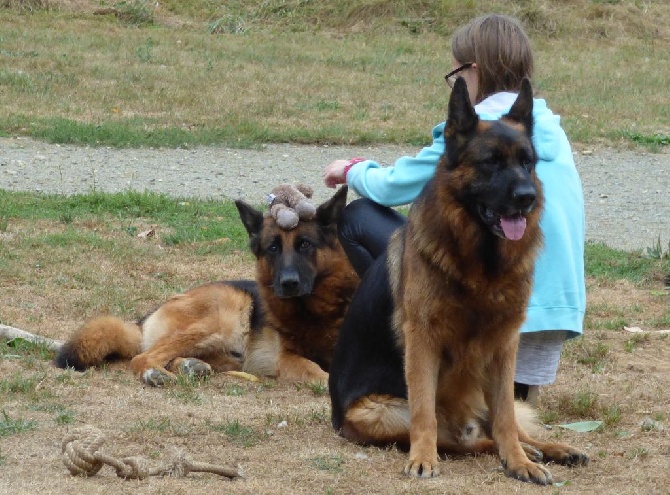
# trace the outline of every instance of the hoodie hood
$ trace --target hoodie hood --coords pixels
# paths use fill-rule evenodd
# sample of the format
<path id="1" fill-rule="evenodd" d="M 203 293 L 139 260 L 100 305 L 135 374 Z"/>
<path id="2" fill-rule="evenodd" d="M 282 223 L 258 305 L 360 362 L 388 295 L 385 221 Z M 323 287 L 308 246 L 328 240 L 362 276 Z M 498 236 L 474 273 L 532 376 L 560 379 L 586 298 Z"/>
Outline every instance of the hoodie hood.
<path id="1" fill-rule="evenodd" d="M 534 121 L 533 132 L 533 143 L 540 160 L 549 161 L 555 160 L 561 148 L 561 139 L 564 134 L 560 124 L 560 116 L 554 114 L 547 106 L 545 100 L 535 98 L 533 106 L 533 117 Z M 497 120 L 509 111 L 517 97 L 517 93 L 501 92 L 490 96 L 475 106 L 475 111 L 482 120 Z"/>

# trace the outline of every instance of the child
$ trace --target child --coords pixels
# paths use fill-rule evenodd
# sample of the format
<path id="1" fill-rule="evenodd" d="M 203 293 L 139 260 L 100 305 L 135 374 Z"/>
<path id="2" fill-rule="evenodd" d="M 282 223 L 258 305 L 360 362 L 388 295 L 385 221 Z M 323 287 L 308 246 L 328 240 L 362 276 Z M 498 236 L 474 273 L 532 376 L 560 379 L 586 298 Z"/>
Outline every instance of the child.
<path id="1" fill-rule="evenodd" d="M 515 397 L 537 403 L 539 386 L 554 383 L 564 340 L 578 336 L 582 333 L 586 302 L 584 276 L 585 215 L 581 182 L 575 166 L 570 145 L 560 123 L 560 117 L 550 112 L 544 99 L 534 99 L 534 113 L 533 142 L 539 158 L 536 169 L 544 188 L 545 206 L 541 222 L 545 242 L 536 262 L 533 292 L 520 338 L 515 377 Z M 361 276 L 373 259 L 382 253 L 392 232 L 405 223 L 405 218 L 390 207 L 412 202 L 432 176 L 439 159 L 445 150 L 443 121 L 432 130 L 433 145 L 422 149 L 415 157 L 400 157 L 392 167 L 383 167 L 369 159 L 336 160 L 325 167 L 324 182 L 330 187 L 346 183 L 363 197 L 349 204 L 340 219 L 339 230 L 340 239 L 355 269 Z M 457 77 L 464 77 L 470 98 L 479 117 L 484 120 L 497 119 L 509 110 L 517 95 L 521 80 L 525 77 L 531 79 L 533 71 L 533 56 L 528 37 L 516 19 L 502 15 L 484 15 L 457 30 L 452 39 L 452 71 L 444 77 L 451 88 Z"/>

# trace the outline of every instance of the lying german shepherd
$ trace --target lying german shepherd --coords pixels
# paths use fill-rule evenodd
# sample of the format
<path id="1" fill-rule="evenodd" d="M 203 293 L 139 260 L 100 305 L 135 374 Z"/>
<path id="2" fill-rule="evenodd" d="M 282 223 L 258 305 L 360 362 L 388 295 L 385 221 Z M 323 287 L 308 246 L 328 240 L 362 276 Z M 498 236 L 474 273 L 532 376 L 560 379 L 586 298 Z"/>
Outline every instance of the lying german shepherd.
<path id="1" fill-rule="evenodd" d="M 300 222 L 292 231 L 279 228 L 274 219 L 241 201 L 236 202 L 240 217 L 249 235 L 251 249 L 256 258 L 256 280 L 208 283 L 175 296 L 136 323 L 125 322 L 116 317 L 102 316 L 88 320 L 62 347 L 55 360 L 57 366 L 82 370 L 112 359 L 130 359 L 132 369 L 145 384 L 159 386 L 174 379 L 176 374 L 205 375 L 215 371 L 242 370 L 264 376 L 274 376 L 281 380 L 301 382 L 327 381 L 332 354 L 344 312 L 359 281 L 337 238 L 337 220 L 346 203 L 347 189 L 343 188 L 318 208 L 313 220 Z"/>
<path id="2" fill-rule="evenodd" d="M 537 158 L 531 141 L 533 99 L 531 85 L 526 79 L 510 112 L 498 121 L 480 121 L 470 103 L 465 82 L 460 78 L 453 89 L 445 131 L 446 149 L 431 180 L 410 209 L 407 225 L 393 235 L 387 250 L 366 272 L 345 317 L 333 359 L 329 380 L 333 427 L 352 442 L 376 445 L 395 444 L 410 450 L 404 473 L 428 478 L 439 474 L 438 453 L 498 453 L 507 476 L 544 485 L 553 482 L 549 470 L 528 458 L 572 465 L 587 464 L 588 456 L 570 446 L 533 440 L 517 422 L 513 392 L 513 384 L 519 328 L 524 319 L 531 289 L 535 255 L 542 241 L 539 223 L 543 199 L 541 185 L 534 171 Z"/>

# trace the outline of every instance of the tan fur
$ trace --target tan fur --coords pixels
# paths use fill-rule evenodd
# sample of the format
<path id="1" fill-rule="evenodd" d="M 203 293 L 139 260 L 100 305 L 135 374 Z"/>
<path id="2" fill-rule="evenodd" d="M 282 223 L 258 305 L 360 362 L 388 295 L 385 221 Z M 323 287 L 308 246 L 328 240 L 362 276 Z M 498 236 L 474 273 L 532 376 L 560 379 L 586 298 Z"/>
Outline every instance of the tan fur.
<path id="1" fill-rule="evenodd" d="M 173 297 L 147 318 L 143 325 L 142 353 L 134 357 L 131 362 L 132 369 L 139 377 L 150 368 L 165 372 L 168 365 L 177 357 L 189 357 L 199 359 L 209 364 L 214 371 L 242 370 L 242 359 L 234 357 L 231 353 L 244 354 L 249 331 L 249 318 L 252 308 L 252 300 L 249 295 L 232 287 L 221 284 L 207 284 Z"/>
<path id="2" fill-rule="evenodd" d="M 248 344 L 248 349 L 243 368 L 244 371 L 250 373 L 260 376 L 277 376 L 278 372 L 278 360 L 280 345 L 279 334 L 270 328 L 264 327 L 259 335 L 251 339 Z"/>
<path id="3" fill-rule="evenodd" d="M 175 373 L 196 367 L 194 373 L 205 374 L 214 371 L 241 370 L 243 357 L 250 330 L 249 321 L 253 301 L 250 295 L 224 284 L 207 284 L 172 297 L 144 320 L 140 326 L 111 316 L 100 316 L 87 321 L 66 343 L 58 358 L 59 365 L 71 365 L 80 369 L 101 364 L 112 356 L 125 360 L 131 360 L 130 364 L 133 371 L 142 381 L 158 386 L 173 378 Z"/>
<path id="4" fill-rule="evenodd" d="M 236 286 L 221 282 L 202 285 L 172 297 L 142 321 L 141 327 L 109 316 L 94 318 L 77 331 L 65 345 L 55 360 L 58 366 L 82 369 L 101 364 L 111 357 L 129 360 L 132 370 L 145 383 L 158 386 L 174 379 L 176 373 L 204 375 L 214 371 L 245 371 L 262 376 L 271 376 L 287 381 L 328 381 L 327 373 L 340 324 L 358 280 L 337 238 L 336 227 L 337 216 L 346 203 L 346 190 L 340 190 L 331 200 L 318 208 L 315 220 L 303 221 L 293 230 L 280 229 L 272 218 L 243 203 L 236 204 L 249 235 L 256 259 L 256 283 L 260 298 L 253 297 L 252 281 L 238 281 Z M 275 283 L 276 273 L 283 269 L 301 271 L 301 282 L 308 281 L 314 286 L 300 295 L 279 296 L 274 292 L 283 288 Z M 274 263 L 275 251 L 268 254 L 263 250 L 274 243 L 281 244 L 279 261 Z"/>
<path id="5" fill-rule="evenodd" d="M 100 364 L 108 354 L 114 353 L 121 359 L 130 359 L 141 351 L 141 330 L 139 326 L 133 323 L 125 322 L 118 318 L 110 316 L 101 316 L 87 321 L 71 338 L 66 344 L 81 349 L 81 360 L 87 366 L 92 366 Z"/>
<path id="6" fill-rule="evenodd" d="M 571 446 L 534 440 L 525 430 L 531 417 L 527 409 L 518 405 L 519 418 L 515 411 L 513 384 L 519 329 L 524 319 L 531 291 L 535 257 L 541 242 L 539 223 L 543 202 L 541 182 L 516 160 L 520 152 L 527 153 L 530 145 L 526 132 L 512 140 L 506 132 L 491 132 L 493 123 L 478 121 L 470 106 L 470 115 L 454 93 L 465 94 L 465 84 L 460 82 L 461 87 L 453 89 L 449 119 L 444 136 L 460 154 L 457 159 L 445 154 L 438 165 L 434 177 L 412 206 L 406 226 L 393 236 L 387 250 L 387 268 L 393 300 L 393 335 L 402 352 L 407 399 L 373 394 L 362 397 L 347 406 L 341 428 L 344 437 L 360 443 L 381 445 L 393 443 L 409 448 L 409 459 L 404 470 L 406 474 L 427 477 L 439 475 L 438 453 L 498 453 L 508 476 L 545 485 L 551 483 L 551 475 L 545 467 L 535 462 L 540 459 L 571 465 L 586 464 L 589 457 Z M 532 208 L 525 212 L 526 228 L 521 239 L 514 241 L 494 236 L 473 213 L 473 195 L 464 199 L 464 191 L 481 190 L 486 182 L 486 165 L 492 158 L 511 172 L 505 177 L 529 177 L 535 191 Z M 499 189 L 487 190 L 487 194 L 510 201 L 508 186 L 490 180 Z M 529 83 L 524 90 L 518 110 L 533 108 Z M 513 124 L 513 128 L 524 130 L 524 126 Z"/>
<path id="7" fill-rule="evenodd" d="M 519 328 L 523 320 L 527 299 L 530 293 L 534 246 L 539 236 L 539 209 L 530 215 L 524 239 L 505 247 L 504 258 L 511 264 L 501 277 L 491 277 L 484 273 L 474 256 L 469 260 L 469 250 L 458 253 L 462 258 L 457 260 L 436 241 L 432 233 L 441 229 L 436 223 L 435 201 L 425 201 L 425 205 L 413 209 L 406 229 L 395 234 L 389 244 L 387 267 L 395 303 L 394 320 L 397 340 L 405 351 L 405 373 L 408 390 L 408 401 L 391 397 L 365 396 L 347 409 L 342 435 L 355 442 L 379 444 L 395 443 L 410 448 L 410 458 L 405 470 L 408 474 L 431 476 L 439 475 L 438 452 L 468 454 L 499 453 L 510 476 L 542 482 L 551 478 L 546 468 L 530 460 L 528 456 L 570 464 L 585 463 L 587 458 L 579 451 L 564 444 L 540 442 L 529 436 L 525 429 L 534 423 L 527 407 L 517 406 L 522 416 L 516 419 L 512 387 Z M 476 244 L 477 233 L 462 212 L 439 212 L 447 222 L 454 222 L 461 241 Z M 481 415 L 488 410 L 490 421 Z M 441 192 L 446 188 L 438 186 L 434 189 Z M 450 280 L 459 280 L 457 286 Z"/>
<path id="8" fill-rule="evenodd" d="M 260 256 L 256 265 L 256 278 L 266 313 L 266 322 L 262 334 L 252 336 L 250 344 L 245 370 L 252 373 L 275 376 L 281 381 L 298 382 L 328 382 L 328 373 L 317 362 L 321 363 L 327 369 L 330 363 L 344 313 L 359 280 L 339 242 L 333 240 L 332 244 L 319 247 L 312 263 L 318 276 L 318 285 L 312 294 L 298 298 L 279 298 L 272 289 L 274 270 L 267 260 Z M 318 238 L 316 223 L 308 223 L 297 229 L 288 231 L 278 228 L 271 218 L 265 218 L 261 243 L 281 236 L 283 249 L 290 254 L 302 237 Z"/>
<path id="9" fill-rule="evenodd" d="M 384 439 L 384 444 L 393 443 L 404 448 L 409 448 L 408 435 L 411 425 L 411 419 L 408 401 L 397 397 L 377 395 L 369 395 L 361 398 L 347 410 L 345 426 L 348 430 L 344 433 L 347 438 L 358 443 L 369 443 L 371 438 Z M 439 452 L 462 454 L 496 454 L 497 450 L 494 442 L 487 436 L 485 419 L 479 416 L 481 409 L 476 415 L 459 417 L 453 414 L 438 413 L 437 448 Z M 539 425 L 536 411 L 523 402 L 515 402 L 515 412 L 519 426 L 525 431 L 539 432 Z M 535 449 L 526 451 L 535 454 Z"/>

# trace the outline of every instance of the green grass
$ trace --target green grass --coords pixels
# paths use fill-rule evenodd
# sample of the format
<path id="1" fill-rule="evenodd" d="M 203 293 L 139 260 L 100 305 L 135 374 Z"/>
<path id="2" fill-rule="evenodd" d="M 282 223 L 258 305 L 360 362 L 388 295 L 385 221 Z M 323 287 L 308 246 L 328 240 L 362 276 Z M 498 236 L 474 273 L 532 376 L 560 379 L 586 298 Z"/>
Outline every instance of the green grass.
<path id="1" fill-rule="evenodd" d="M 94 314 L 109 313 L 133 319 L 155 308 L 156 302 L 192 287 L 194 270 L 198 270 L 200 280 L 216 280 L 235 269 L 241 274 L 236 277 L 248 278 L 254 260 L 248 248 L 248 237 L 233 201 L 170 198 L 160 194 L 127 192 L 115 194 L 93 193 L 71 196 L 17 193 L 0 190 L 0 201 L 7 226 L 0 248 L 0 271 L 6 285 L 2 292 L 9 301 L 22 298 L 27 286 L 40 296 L 32 296 L 23 304 L 30 309 L 30 320 L 17 325 L 16 316 L 26 312 L 8 303 L 0 318 L 3 323 L 24 328 L 30 328 L 50 321 L 53 307 L 69 307 L 71 316 L 80 321 L 70 323 L 73 327 Z M 155 229 L 155 237 L 138 239 L 137 235 L 149 226 Z M 19 354 L 4 347 L 0 347 L 1 354 Z M 21 359 L 27 361 L 30 357 L 22 355 Z"/>
<path id="2" fill-rule="evenodd" d="M 9 358 L 21 359 L 25 361 L 35 359 L 43 361 L 49 361 L 53 359 L 55 355 L 54 351 L 49 349 L 45 344 L 37 343 L 33 343 L 21 338 L 17 338 L 8 341 L 0 340 L 0 357 L 4 359 L 11 359 Z"/>
<path id="3" fill-rule="evenodd" d="M 646 251 L 646 255 L 651 258 L 660 260 L 665 259 L 670 259 L 670 241 L 665 249 L 662 244 L 659 236 L 656 242 L 651 246 L 647 247 Z"/>
<path id="4" fill-rule="evenodd" d="M 609 428 L 614 427 L 620 423 L 622 414 L 621 407 L 617 405 L 607 407 L 603 408 L 602 413 L 602 420 L 605 427 Z"/>
<path id="5" fill-rule="evenodd" d="M 604 280 L 628 280 L 637 284 L 655 281 L 661 282 L 670 271 L 670 258 L 667 254 L 650 256 L 641 252 L 628 252 L 611 248 L 603 244 L 597 243 L 588 243 L 585 247 L 585 271 L 587 276 L 593 277 Z"/>
<path id="6" fill-rule="evenodd" d="M 240 126 L 225 125 L 213 128 L 187 130 L 176 128 L 162 128 L 160 120 L 151 118 L 132 118 L 121 121 L 110 121 L 97 124 L 76 121 L 60 117 L 51 117 L 24 123 L 27 129 L 27 134 L 34 138 L 52 143 L 69 144 L 84 146 L 108 146 L 124 148 L 154 147 L 177 148 L 194 148 L 198 146 L 221 144 L 233 145 L 237 148 L 252 148 L 261 143 L 283 141 L 287 140 L 283 134 L 272 135 L 269 131 L 251 122 L 244 126 L 244 133 L 240 133 Z"/>
<path id="7" fill-rule="evenodd" d="M 330 408 L 323 407 L 319 409 L 313 409 L 308 413 L 307 418 L 307 424 L 314 424 L 331 425 L 331 413 Z"/>
<path id="8" fill-rule="evenodd" d="M 261 0 L 214 2 L 206 0 L 153 2 L 133 0 L 115 3 L 116 15 L 92 15 L 102 5 L 94 0 L 64 3 L 12 0 L 0 12 L 0 106 L 0 136 L 26 135 L 51 142 L 96 146 L 135 147 L 189 147 L 214 144 L 246 148 L 272 142 L 361 144 L 392 143 L 424 144 L 428 139 L 431 126 L 445 118 L 448 93 L 441 76 L 450 69 L 449 39 L 455 28 L 477 15 L 493 11 L 520 17 L 533 41 L 538 67 L 534 86 L 559 115 L 572 141 L 627 143 L 657 150 L 668 145 L 670 112 L 660 99 L 670 74 L 666 59 L 670 11 L 668 2 L 628 0 L 613 2 L 583 0 L 506 2 L 501 0 L 463 1 L 342 0 L 334 3 L 297 0 Z"/>
<path id="9" fill-rule="evenodd" d="M 232 242 L 224 244 L 230 249 L 246 249 L 248 237 L 232 201 L 221 201 L 175 198 L 153 192 L 91 193 L 68 196 L 18 192 L 12 192 L 0 189 L 0 202 L 3 206 L 2 218 L 8 230 L 13 219 L 58 221 L 69 226 L 65 231 L 55 234 L 47 234 L 30 242 L 39 242 L 31 247 L 80 244 L 103 245 L 103 240 L 93 232 L 82 231 L 81 225 L 72 226 L 72 222 L 118 221 L 126 226 L 118 228 L 130 237 L 138 232 L 132 224 L 136 219 L 141 218 L 169 227 L 174 232 L 166 237 L 165 242 L 172 245 L 191 242 L 211 241 L 227 237 Z M 647 253 L 621 251 L 598 243 L 588 243 L 585 248 L 586 272 L 588 276 L 616 279 L 623 279 L 640 282 L 663 273 L 670 273 L 670 252 L 659 246 L 650 247 Z"/>
<path id="10" fill-rule="evenodd" d="M 624 348 L 626 352 L 631 353 L 637 348 L 644 345 L 644 344 L 648 344 L 651 340 L 651 336 L 648 334 L 634 334 L 630 339 L 626 340 L 624 344 Z"/>
<path id="11" fill-rule="evenodd" d="M 235 444 L 247 448 L 253 446 L 261 439 L 261 435 L 258 434 L 251 428 L 242 424 L 239 420 L 234 420 L 221 423 L 208 422 L 207 427 L 212 431 L 213 431 L 225 434 L 228 439 Z"/>
<path id="12" fill-rule="evenodd" d="M 649 449 L 645 447 L 639 446 L 641 447 L 636 447 L 626 452 L 624 456 L 626 460 L 632 461 L 638 459 L 646 459 L 650 454 Z"/>
<path id="13" fill-rule="evenodd" d="M 59 222 L 69 226 L 65 231 L 32 238 L 29 242 L 35 243 L 32 247 L 37 250 L 43 247 L 64 246 L 77 244 L 103 248 L 106 241 L 95 232 L 82 230 L 81 226 L 71 226 L 74 221 L 119 221 L 125 224 L 121 229 L 130 237 L 137 233 L 137 228 L 131 224 L 142 218 L 169 228 L 162 241 L 168 245 L 177 245 L 183 243 L 210 241 L 226 238 L 231 241 L 217 247 L 224 251 L 245 249 L 249 238 L 240 220 L 237 210 L 232 201 L 201 200 L 174 198 L 152 192 L 93 193 L 68 196 L 10 192 L 0 189 L 0 202 L 3 206 L 3 217 L 8 229 L 12 219 L 49 220 Z"/>
<path id="14" fill-rule="evenodd" d="M 65 409 L 60 409 L 57 413 L 54 419 L 55 423 L 59 425 L 67 425 L 74 424 L 77 420 L 76 416 L 76 412 L 71 410 Z"/>
<path id="15" fill-rule="evenodd" d="M 583 420 L 603 421 L 596 431 L 602 431 L 606 429 L 615 431 L 621 421 L 623 414 L 622 407 L 617 404 L 606 404 L 602 402 L 603 396 L 597 394 L 589 390 L 581 389 L 569 395 L 562 395 L 557 398 L 557 402 L 554 407 L 549 408 L 545 407 L 540 410 L 540 419 L 545 424 L 554 424 L 567 418 L 573 418 Z"/>
<path id="16" fill-rule="evenodd" d="M 340 455 L 325 455 L 323 456 L 318 456 L 311 459 L 311 465 L 315 468 L 322 471 L 327 471 L 337 473 L 342 471 L 342 466 L 344 463 L 344 458 Z"/>
<path id="17" fill-rule="evenodd" d="M 33 404 L 39 404 L 53 400 L 54 392 L 46 383 L 48 383 L 44 362 L 40 362 L 39 370 L 34 372 L 30 372 L 31 365 L 31 361 L 24 361 L 28 365 L 25 370 L 0 378 L 0 405 L 10 404 L 16 401 L 27 401 Z"/>
<path id="18" fill-rule="evenodd" d="M 202 404 L 202 398 L 199 393 L 200 386 L 208 381 L 208 377 L 198 377 L 182 373 L 177 373 L 175 382 L 168 385 L 165 392 L 168 397 L 174 398 L 186 404 L 191 404 L 198 405 Z"/>
<path id="19" fill-rule="evenodd" d="M 199 276 L 200 280 L 230 278 L 228 266 L 246 266 L 251 273 L 253 257 L 248 250 L 248 236 L 231 201 L 177 199 L 154 193 L 129 192 L 110 194 L 97 192 L 70 196 L 0 191 L 6 233 L 10 234 L 0 245 L 0 270 L 8 284 L 5 292 L 10 296 L 25 287 L 44 296 L 44 302 L 32 297 L 24 304 L 41 309 L 32 312 L 27 327 L 44 324 L 51 316 L 46 300 L 58 306 L 71 308 L 67 317 L 73 319 L 72 327 L 94 314 L 109 313 L 133 319 L 154 308 L 157 302 L 194 285 L 187 264 L 208 263 L 210 267 Z M 668 293 L 663 288 L 670 273 L 670 256 L 663 246 L 652 246 L 645 252 L 624 252 L 599 244 L 587 244 L 585 251 L 586 274 L 593 284 L 608 284 L 620 280 L 628 280 L 639 287 L 648 287 L 650 296 L 661 303 Z M 670 310 L 648 315 L 636 304 L 618 306 L 602 303 L 589 305 L 585 324 L 591 330 L 618 330 L 631 324 L 653 328 L 666 328 L 670 322 Z M 10 343 L 0 342 L 0 356 L 4 359 L 18 359 L 39 372 L 44 363 L 52 359 L 54 353 L 43 346 L 16 340 Z M 599 373 L 608 364 L 606 348 L 602 346 L 578 351 L 582 364 Z M 202 400 L 196 387 L 183 386 L 170 388 L 171 397 L 185 403 L 198 403 Z M 148 224 L 156 226 L 157 239 L 138 239 L 136 234 Z M 248 393 L 244 387 L 232 386 L 224 390 L 228 396 Z M 309 388 L 314 395 L 320 396 L 327 392 L 323 384 L 314 384 Z M 5 314 L 0 316 L 0 322 L 12 325 Z M 626 349 L 632 351 L 636 343 L 631 340 Z M 100 269 L 90 271 L 91 262 Z"/>
<path id="20" fill-rule="evenodd" d="M 246 388 L 236 384 L 226 384 L 224 390 L 224 395 L 228 396 L 239 397 L 243 396 L 247 394 Z"/>
<path id="21" fill-rule="evenodd" d="M 4 409 L 2 412 L 2 418 L 0 418 L 0 437 L 4 437 L 21 433 L 27 431 L 34 430 L 37 426 L 37 422 L 33 420 L 15 419 L 9 416 Z"/>
<path id="22" fill-rule="evenodd" d="M 167 433 L 178 436 L 188 436 L 191 432 L 191 427 L 185 423 L 179 422 L 174 422 L 169 418 L 164 416 L 157 418 L 150 418 L 145 420 L 141 419 L 137 420 L 135 424 L 129 430 L 136 432 L 150 431 L 162 433 Z"/>
<path id="23" fill-rule="evenodd" d="M 598 342 L 593 345 L 587 345 L 580 339 L 579 343 L 575 345 L 576 349 L 577 357 L 576 361 L 581 364 L 589 367 L 594 374 L 602 373 L 607 365 L 610 352 L 609 347 L 601 342 Z"/>
<path id="24" fill-rule="evenodd" d="M 305 384 L 301 383 L 296 383 L 295 386 L 298 391 L 304 388 L 308 388 L 315 396 L 322 396 L 327 394 L 328 390 L 327 383 L 319 381 Z"/>
<path id="25" fill-rule="evenodd" d="M 45 377 L 47 375 L 34 375 L 26 376 L 22 374 L 18 374 L 0 379 L 0 392 L 5 395 L 5 397 L 13 395 L 31 395 L 35 393 L 38 385 Z"/>
<path id="26" fill-rule="evenodd" d="M 328 394 L 328 388 L 327 383 L 323 382 L 313 382 L 315 383 L 310 383 L 309 382 L 308 387 L 312 392 L 315 396 L 323 396 Z"/>
<path id="27" fill-rule="evenodd" d="M 598 399 L 598 395 L 588 390 L 581 390 L 570 396 L 560 397 L 558 407 L 561 417 L 575 417 L 583 419 L 598 419 L 601 414 L 601 408 Z"/>

